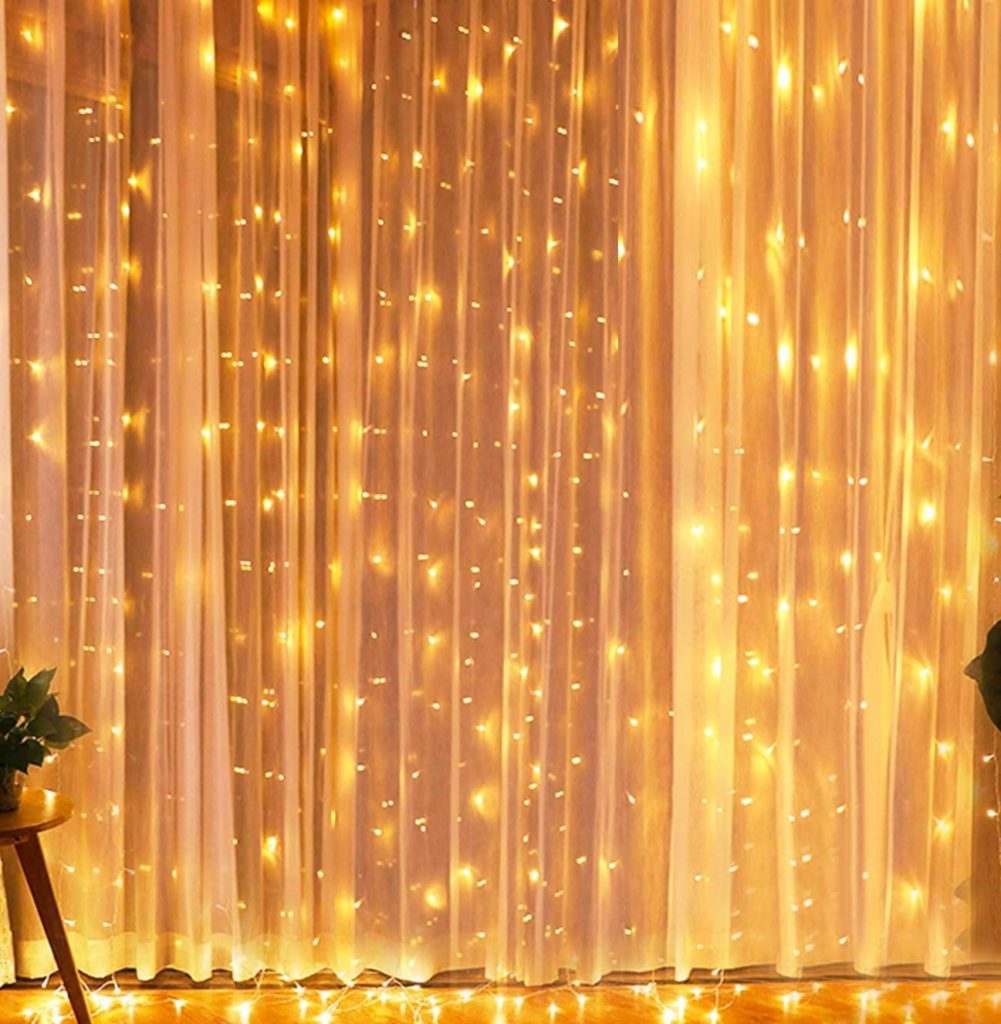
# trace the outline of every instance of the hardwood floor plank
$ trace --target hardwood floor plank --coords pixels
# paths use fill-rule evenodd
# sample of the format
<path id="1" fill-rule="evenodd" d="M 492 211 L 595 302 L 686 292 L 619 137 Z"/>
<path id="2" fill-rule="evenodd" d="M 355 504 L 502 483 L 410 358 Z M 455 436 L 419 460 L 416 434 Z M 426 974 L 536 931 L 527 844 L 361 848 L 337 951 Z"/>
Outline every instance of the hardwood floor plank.
<path id="1" fill-rule="evenodd" d="M 721 983 L 717 985 L 609 985 L 531 989 L 487 987 L 477 990 L 385 987 L 325 989 L 267 988 L 137 989 L 115 991 L 111 986 L 91 990 L 89 998 L 96 1024 L 608 1024 L 724 1024 L 832 1021 L 872 1024 L 939 1024 L 1001 1020 L 1001 981 L 854 981 Z M 0 1021 L 26 1021 L 35 1024 L 68 1024 L 73 1018 L 64 992 L 17 987 L 0 991 Z"/>

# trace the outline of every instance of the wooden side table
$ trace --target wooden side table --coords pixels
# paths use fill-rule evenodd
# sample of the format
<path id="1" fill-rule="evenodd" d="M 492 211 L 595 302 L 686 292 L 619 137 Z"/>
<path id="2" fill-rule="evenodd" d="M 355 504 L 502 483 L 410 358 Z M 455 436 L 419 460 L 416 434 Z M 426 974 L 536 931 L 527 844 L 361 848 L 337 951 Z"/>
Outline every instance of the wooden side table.
<path id="1" fill-rule="evenodd" d="M 38 837 L 40 833 L 63 824 L 72 816 L 73 802 L 64 795 L 49 790 L 28 788 L 24 790 L 18 811 L 0 813 L 0 846 L 13 845 L 59 969 L 61 979 L 78 1024 L 92 1024 L 85 995 L 77 972 Z"/>

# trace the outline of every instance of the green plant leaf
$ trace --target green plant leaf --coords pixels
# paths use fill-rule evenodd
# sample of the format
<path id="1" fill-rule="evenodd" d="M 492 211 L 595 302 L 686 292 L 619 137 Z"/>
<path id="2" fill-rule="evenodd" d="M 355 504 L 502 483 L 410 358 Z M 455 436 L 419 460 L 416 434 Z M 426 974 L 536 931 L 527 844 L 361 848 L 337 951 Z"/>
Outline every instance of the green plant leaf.
<path id="1" fill-rule="evenodd" d="M 18 713 L 28 719 L 32 718 L 48 698 L 52 678 L 56 669 L 45 669 L 29 679 L 25 679 L 22 671 L 9 681 L 6 693 L 9 699 L 6 710 Z"/>
<path id="2" fill-rule="evenodd" d="M 32 762 L 33 751 L 26 743 L 16 737 L 0 737 L 0 767 L 11 767 L 26 773 Z"/>
<path id="3" fill-rule="evenodd" d="M 32 735 L 45 738 L 53 735 L 58 731 L 59 708 L 56 696 L 52 695 L 47 698 L 33 718 L 26 723 L 26 729 Z"/>
<path id="4" fill-rule="evenodd" d="M 61 750 L 80 737 L 91 731 L 84 723 L 72 716 L 66 715 L 60 715 L 56 721 L 56 731 L 46 737 L 47 746 Z"/>
<path id="5" fill-rule="evenodd" d="M 26 717 L 31 718 L 36 714 L 49 697 L 50 683 L 57 669 L 53 668 L 43 670 L 37 673 L 27 681 L 25 692 Z"/>
<path id="6" fill-rule="evenodd" d="M 47 748 L 44 743 L 38 740 L 29 738 L 22 743 L 21 749 L 25 751 L 25 755 L 28 761 L 31 765 L 40 766 L 43 764 L 48 752 Z"/>
<path id="7" fill-rule="evenodd" d="M 976 681 L 989 716 L 995 727 L 1001 730 L 1001 620 L 993 625 L 987 635 L 984 650 L 966 666 L 965 674 Z"/>
<path id="8" fill-rule="evenodd" d="M 21 667 L 9 680 L 2 695 L 5 709 L 19 704 L 23 699 L 27 683 L 23 667 Z"/>
<path id="9" fill-rule="evenodd" d="M 64 748 L 91 730 L 74 716 L 61 714 L 57 694 L 49 692 L 56 669 L 44 669 L 28 679 L 22 668 L 11 677 L 0 697 L 0 769 L 15 769 L 26 773 L 32 765 L 42 765 L 51 750 Z"/>

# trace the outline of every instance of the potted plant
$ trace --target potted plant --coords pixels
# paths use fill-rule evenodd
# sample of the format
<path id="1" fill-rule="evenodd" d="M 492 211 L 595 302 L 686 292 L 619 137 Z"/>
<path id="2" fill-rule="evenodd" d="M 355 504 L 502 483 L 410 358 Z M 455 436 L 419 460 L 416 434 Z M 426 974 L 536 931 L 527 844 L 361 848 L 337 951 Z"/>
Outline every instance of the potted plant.
<path id="1" fill-rule="evenodd" d="M 45 669 L 28 679 L 22 667 L 10 679 L 0 697 L 0 813 L 18 810 L 25 776 L 32 765 L 40 766 L 54 750 L 62 749 L 91 730 L 74 716 L 61 714 L 56 695 L 49 692 L 55 669 Z"/>

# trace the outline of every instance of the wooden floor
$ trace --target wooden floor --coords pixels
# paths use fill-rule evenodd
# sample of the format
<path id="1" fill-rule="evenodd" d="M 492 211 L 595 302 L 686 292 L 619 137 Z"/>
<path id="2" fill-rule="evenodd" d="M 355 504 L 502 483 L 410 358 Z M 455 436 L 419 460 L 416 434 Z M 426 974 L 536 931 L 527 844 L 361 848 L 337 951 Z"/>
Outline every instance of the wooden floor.
<path id="1" fill-rule="evenodd" d="M 228 1024 L 369 1024 L 594 1024 L 605 1021 L 614 1024 L 716 1024 L 752 1022 L 836 1021 L 871 1024 L 916 1022 L 1001 1021 L 1001 981 L 852 981 L 787 983 L 762 982 L 703 985 L 602 985 L 597 987 L 444 989 L 363 988 L 333 989 L 133 989 L 116 991 L 110 986 L 90 992 L 96 1022 L 104 1024 L 214 1024 L 219 1021 Z M 71 1024 L 68 1004 L 59 992 L 17 987 L 0 991 L 0 1021 Z"/>

